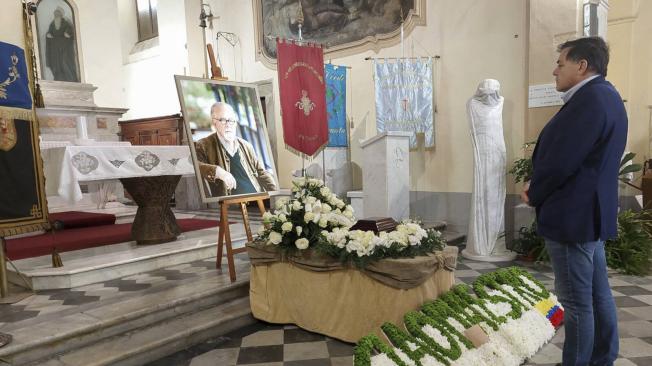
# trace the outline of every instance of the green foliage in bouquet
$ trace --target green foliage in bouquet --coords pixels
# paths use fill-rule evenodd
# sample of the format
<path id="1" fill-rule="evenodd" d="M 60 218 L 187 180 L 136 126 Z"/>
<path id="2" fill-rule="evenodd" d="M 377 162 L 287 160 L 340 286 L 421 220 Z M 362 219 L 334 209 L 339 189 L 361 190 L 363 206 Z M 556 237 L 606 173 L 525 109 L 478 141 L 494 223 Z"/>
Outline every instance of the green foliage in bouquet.
<path id="1" fill-rule="evenodd" d="M 363 268 L 368 264 L 374 261 L 385 258 L 400 258 L 422 256 L 444 248 L 446 244 L 445 240 L 439 231 L 433 229 L 423 230 L 417 222 L 404 221 L 397 228 L 395 232 L 389 233 L 381 232 L 378 236 L 370 231 L 365 232 L 356 230 L 350 232 L 344 229 L 337 229 L 332 233 L 324 234 L 325 238 L 316 245 L 316 250 L 340 259 L 343 262 L 352 262 L 359 268 Z"/>
<path id="2" fill-rule="evenodd" d="M 259 241 L 276 246 L 287 254 L 311 248 L 318 252 L 336 258 L 345 263 L 350 262 L 361 268 L 373 261 L 385 258 L 413 257 L 427 254 L 444 248 L 445 240 L 439 231 L 423 229 L 420 224 L 410 221 L 403 221 L 394 232 L 376 234 L 372 231 L 348 230 L 355 222 L 352 206 L 347 205 L 326 187 L 321 180 L 310 178 L 299 178 L 293 182 L 292 197 L 289 201 L 282 199 L 277 202 L 275 213 L 265 213 L 262 218 L 265 226 L 259 234 Z"/>
<path id="3" fill-rule="evenodd" d="M 263 220 L 265 227 L 258 237 L 265 241 L 269 244 L 276 245 L 281 250 L 288 252 L 305 249 L 323 240 L 322 231 L 331 231 L 337 228 L 349 228 L 353 223 L 353 210 L 328 189 L 321 180 L 310 178 L 300 178 L 293 181 L 292 194 L 292 200 L 281 199 L 277 202 L 274 214 L 268 212 L 263 215 Z"/>
<path id="4" fill-rule="evenodd" d="M 616 239 L 608 240 L 605 245 L 606 255 L 608 266 L 625 274 L 634 275 L 647 275 L 650 271 L 652 248 L 652 211 L 648 210 L 644 210 L 637 212 L 626 210 L 619 213 L 618 218 L 618 235 Z"/>

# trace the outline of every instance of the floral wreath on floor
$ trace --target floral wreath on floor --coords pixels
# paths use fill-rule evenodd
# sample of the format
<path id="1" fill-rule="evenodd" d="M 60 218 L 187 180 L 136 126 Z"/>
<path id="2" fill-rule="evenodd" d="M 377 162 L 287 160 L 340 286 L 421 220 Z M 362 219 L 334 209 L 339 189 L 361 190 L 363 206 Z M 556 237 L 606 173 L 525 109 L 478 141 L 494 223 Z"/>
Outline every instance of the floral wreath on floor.
<path id="1" fill-rule="evenodd" d="M 354 366 L 467 366 L 520 365 L 526 359 L 532 356 L 551 339 L 563 320 L 563 310 L 554 294 L 550 292 L 526 270 L 515 266 L 480 275 L 472 285 L 476 297 L 471 295 L 471 288 L 464 284 L 458 285 L 435 300 L 424 304 L 419 311 L 408 312 L 404 317 L 404 330 L 391 323 L 382 324 L 381 330 L 391 345 L 385 343 L 375 335 L 368 335 L 359 340 L 354 352 Z M 476 346 L 466 337 L 465 330 L 478 325 L 488 337 L 488 342 Z"/>
<path id="2" fill-rule="evenodd" d="M 376 234 L 372 231 L 348 230 L 355 222 L 352 206 L 347 205 L 326 187 L 322 180 L 304 177 L 293 180 L 292 198 L 282 198 L 277 201 L 274 213 L 266 212 L 263 216 L 264 226 L 259 233 L 258 241 L 277 246 L 281 251 L 294 252 L 309 249 L 338 258 L 343 262 L 352 262 L 361 267 L 372 261 L 385 258 L 396 258 L 426 255 L 445 246 L 445 241 L 440 232 L 433 229 L 425 230 L 418 223 L 407 220 L 399 224 L 395 231 Z"/>

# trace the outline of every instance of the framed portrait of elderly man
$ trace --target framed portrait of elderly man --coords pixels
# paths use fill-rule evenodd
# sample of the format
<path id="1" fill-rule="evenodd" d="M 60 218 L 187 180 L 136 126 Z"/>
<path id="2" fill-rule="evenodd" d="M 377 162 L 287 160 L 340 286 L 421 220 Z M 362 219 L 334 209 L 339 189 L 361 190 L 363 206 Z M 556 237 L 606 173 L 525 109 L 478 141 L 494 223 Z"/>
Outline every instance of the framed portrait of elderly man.
<path id="1" fill-rule="evenodd" d="M 264 192 L 278 191 L 278 181 L 263 113 L 257 88 L 254 84 L 212 80 L 175 75 L 175 80 L 184 118 L 185 129 L 203 202 L 216 202 L 228 197 L 249 195 Z"/>

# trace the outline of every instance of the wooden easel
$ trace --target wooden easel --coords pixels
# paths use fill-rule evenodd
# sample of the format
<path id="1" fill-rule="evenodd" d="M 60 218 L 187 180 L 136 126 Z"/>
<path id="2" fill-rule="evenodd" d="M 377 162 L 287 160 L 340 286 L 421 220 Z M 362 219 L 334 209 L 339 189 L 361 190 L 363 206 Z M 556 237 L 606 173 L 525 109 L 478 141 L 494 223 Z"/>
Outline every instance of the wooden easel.
<path id="1" fill-rule="evenodd" d="M 216 80 L 228 80 L 227 76 L 223 76 L 221 69 L 217 64 L 214 53 L 213 48 L 211 44 L 207 44 L 207 50 L 211 66 L 211 79 Z"/>
<path id="2" fill-rule="evenodd" d="M 253 239 L 250 227 L 246 203 L 256 201 L 262 216 L 265 212 L 264 200 L 269 199 L 268 192 L 255 195 L 239 198 L 230 198 L 220 201 L 220 222 L 218 236 L 218 242 L 216 264 L 216 269 L 221 270 L 223 251 L 225 245 L 230 279 L 233 283 L 236 279 L 236 275 L 234 261 L 234 254 L 246 252 L 246 247 L 234 249 L 233 250 L 228 217 L 228 208 L 232 205 L 239 205 L 243 218 L 247 239 L 250 243 Z"/>

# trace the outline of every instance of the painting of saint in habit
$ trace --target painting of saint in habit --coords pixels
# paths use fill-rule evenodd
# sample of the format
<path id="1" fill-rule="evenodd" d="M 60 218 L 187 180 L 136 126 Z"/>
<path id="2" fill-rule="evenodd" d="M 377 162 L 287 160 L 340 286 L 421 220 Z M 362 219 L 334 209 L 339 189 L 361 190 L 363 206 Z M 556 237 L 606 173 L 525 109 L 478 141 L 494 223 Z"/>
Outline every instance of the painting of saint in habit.
<path id="1" fill-rule="evenodd" d="M 329 48 L 347 43 L 358 41 L 370 36 L 391 33 L 400 27 L 402 17 L 407 18 L 408 14 L 415 6 L 415 0 L 332 0 L 328 1 L 316 0 L 259 0 L 258 6 L 262 1 L 262 28 L 265 35 L 286 38 L 298 38 L 299 20 L 303 15 L 302 34 L 304 39 L 323 44 Z M 264 38 L 263 52 L 269 57 L 276 58 L 276 40 Z"/>
<path id="2" fill-rule="evenodd" d="M 41 78 L 45 80 L 80 82 L 76 32 L 73 9 L 66 0 L 41 0 L 38 5 L 36 17 L 40 62 L 41 68 Z"/>

